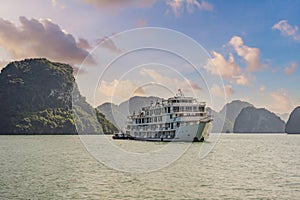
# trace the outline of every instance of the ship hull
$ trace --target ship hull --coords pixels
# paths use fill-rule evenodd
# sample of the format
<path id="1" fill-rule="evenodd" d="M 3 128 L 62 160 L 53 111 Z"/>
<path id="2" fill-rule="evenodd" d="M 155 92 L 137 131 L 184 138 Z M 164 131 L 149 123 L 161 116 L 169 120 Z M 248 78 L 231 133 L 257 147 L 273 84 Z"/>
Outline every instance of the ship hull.
<path id="1" fill-rule="evenodd" d="M 204 141 L 208 138 L 209 134 L 210 123 L 208 122 L 201 122 L 198 124 L 191 125 L 179 127 L 180 128 L 176 129 L 176 133 L 174 138 L 160 137 L 149 137 L 141 136 L 143 137 L 135 136 L 134 139 L 136 140 L 145 141 L 164 142 L 200 142 Z"/>

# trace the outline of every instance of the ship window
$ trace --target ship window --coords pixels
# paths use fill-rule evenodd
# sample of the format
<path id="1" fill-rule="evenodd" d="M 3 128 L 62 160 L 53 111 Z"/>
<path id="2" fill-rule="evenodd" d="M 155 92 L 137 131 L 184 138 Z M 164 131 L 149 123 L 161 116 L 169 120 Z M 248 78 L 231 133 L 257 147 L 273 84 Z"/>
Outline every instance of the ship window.
<path id="1" fill-rule="evenodd" d="M 202 106 L 200 106 L 199 109 L 200 112 L 204 112 L 204 107 Z"/>
<path id="2" fill-rule="evenodd" d="M 189 112 L 193 111 L 192 110 L 192 107 L 188 106 L 187 108 L 186 106 L 186 111 Z"/>
<path id="3" fill-rule="evenodd" d="M 179 112 L 179 107 L 173 107 L 173 111 L 175 112 Z"/>

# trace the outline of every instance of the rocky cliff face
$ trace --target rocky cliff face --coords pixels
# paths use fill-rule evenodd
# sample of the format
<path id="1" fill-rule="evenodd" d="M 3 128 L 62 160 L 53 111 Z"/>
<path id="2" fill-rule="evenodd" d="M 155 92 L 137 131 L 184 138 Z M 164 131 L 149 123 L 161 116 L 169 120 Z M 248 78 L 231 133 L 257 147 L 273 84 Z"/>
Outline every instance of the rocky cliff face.
<path id="1" fill-rule="evenodd" d="M 106 130 L 108 125 L 112 128 L 107 120 L 93 109 L 80 94 L 76 86 L 72 67 L 66 64 L 51 62 L 46 59 L 28 59 L 21 61 L 13 62 L 9 64 L 1 71 L 0 78 L 0 98 L 1 102 L 0 107 L 0 134 L 76 134 L 77 132 L 75 125 L 80 124 L 77 128 L 82 132 L 87 129 L 89 133 L 99 133 L 104 130 Z M 74 87 L 75 107 L 75 114 L 72 109 L 72 96 Z M 99 120 L 102 120 L 102 124 L 99 124 Z"/>
<path id="2" fill-rule="evenodd" d="M 293 134 L 300 134 L 300 106 L 296 108 L 295 108 L 290 115 L 286 125 L 286 130 L 285 128 L 286 133 Z"/>
<path id="3" fill-rule="evenodd" d="M 208 112 L 212 115 L 214 119 L 212 123 L 212 132 L 219 132 L 228 133 L 233 132 L 233 128 L 235 120 L 238 115 L 242 109 L 246 107 L 253 106 L 253 105 L 247 102 L 242 101 L 238 100 L 235 100 L 225 105 L 224 106 L 220 112 L 213 111 L 212 109 L 208 108 L 207 109 Z"/>
<path id="4" fill-rule="evenodd" d="M 247 107 L 243 109 L 242 109 L 240 113 L 237 117 L 235 121 L 233 131 L 237 133 L 283 133 L 285 130 L 285 124 L 283 120 L 282 120 L 276 115 L 267 110 L 262 108 L 258 109 L 254 107 Z"/>

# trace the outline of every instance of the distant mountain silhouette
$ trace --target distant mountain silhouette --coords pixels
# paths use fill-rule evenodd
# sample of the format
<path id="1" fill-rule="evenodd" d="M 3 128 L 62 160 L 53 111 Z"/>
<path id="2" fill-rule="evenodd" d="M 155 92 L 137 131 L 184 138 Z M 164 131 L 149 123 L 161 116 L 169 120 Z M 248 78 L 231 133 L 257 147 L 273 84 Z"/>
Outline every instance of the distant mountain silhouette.
<path id="1" fill-rule="evenodd" d="M 243 108 L 237 117 L 235 121 L 233 131 L 236 133 L 281 133 L 285 132 L 285 122 L 279 117 L 273 113 L 263 108 L 247 107 Z"/>
<path id="2" fill-rule="evenodd" d="M 290 115 L 286 125 L 285 131 L 287 132 L 285 133 L 294 134 L 300 134 L 300 106 L 299 106 L 295 108 Z"/>
<path id="3" fill-rule="evenodd" d="M 213 124 L 212 131 L 213 132 L 219 132 L 228 133 L 233 132 L 233 128 L 235 120 L 238 115 L 242 109 L 246 107 L 253 106 L 253 105 L 247 102 L 242 101 L 238 100 L 235 100 L 231 102 L 224 105 L 220 112 L 217 112 L 211 109 L 212 108 L 207 108 L 207 110 L 212 116 L 213 114 L 213 119 L 212 126 Z"/>
<path id="4" fill-rule="evenodd" d="M 156 101 L 160 99 L 161 98 L 151 96 L 149 97 L 133 96 L 135 97 L 132 97 L 128 100 L 123 102 L 119 105 L 111 104 L 113 103 L 105 103 L 97 107 L 97 109 L 101 112 L 115 125 L 121 129 L 123 129 L 126 127 L 126 123 L 127 117 L 135 112 L 139 112 L 142 108 L 151 104 L 151 102 L 155 103 Z"/>

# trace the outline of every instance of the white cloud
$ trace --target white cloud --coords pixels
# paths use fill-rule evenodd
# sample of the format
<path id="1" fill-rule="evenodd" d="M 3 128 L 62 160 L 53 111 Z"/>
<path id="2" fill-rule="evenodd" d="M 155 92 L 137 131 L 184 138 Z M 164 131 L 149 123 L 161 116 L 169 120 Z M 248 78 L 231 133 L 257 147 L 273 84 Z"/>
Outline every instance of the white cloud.
<path id="1" fill-rule="evenodd" d="M 297 63 L 293 62 L 291 63 L 290 64 L 290 65 L 285 67 L 284 72 L 286 73 L 284 74 L 290 75 L 294 73 L 296 71 L 297 67 Z"/>
<path id="2" fill-rule="evenodd" d="M 220 75 L 223 78 L 230 81 L 232 83 L 239 85 L 248 85 L 250 84 L 251 76 L 249 75 L 243 74 L 242 71 L 241 67 L 236 63 L 232 54 L 230 52 L 229 57 L 227 61 L 221 54 L 214 51 L 211 52 L 213 57 L 204 68 L 212 74 L 216 75 Z"/>
<path id="3" fill-rule="evenodd" d="M 96 106 L 104 102 L 112 102 L 118 104 L 125 100 L 129 99 L 132 95 L 144 96 L 145 94 L 144 90 L 135 83 L 129 80 L 124 80 L 120 81 L 115 79 L 111 82 L 103 81 L 102 80 L 97 90 L 100 98 L 96 98 L 101 102 L 96 102 Z"/>
<path id="4" fill-rule="evenodd" d="M 190 13 L 193 13 L 195 9 L 195 8 L 199 10 L 205 10 L 209 11 L 213 10 L 213 5 L 203 0 L 202 1 L 196 0 L 167 0 L 166 3 L 171 9 L 175 15 L 175 16 L 179 16 L 183 13 L 185 9 Z M 167 13 L 169 13 L 168 11 Z"/>
<path id="5" fill-rule="evenodd" d="M 59 26 L 48 19 L 39 19 L 41 20 L 33 19 L 29 20 L 25 17 L 20 17 L 21 26 L 17 26 L 11 22 L 0 18 L 0 46 L 14 59 L 21 59 L 27 57 L 45 57 L 52 60 L 61 62 L 65 62 L 71 64 L 80 64 L 86 57 L 87 59 L 86 61 L 92 64 L 95 64 L 95 61 L 89 56 L 89 52 L 79 46 L 73 35 L 69 34 L 62 30 Z"/>
<path id="6" fill-rule="evenodd" d="M 150 77 L 156 83 L 164 86 L 171 89 L 171 91 L 177 91 L 178 88 L 181 88 L 184 92 L 189 93 L 196 93 L 201 91 L 202 89 L 198 84 L 182 77 L 178 78 L 169 77 L 162 74 L 152 69 L 142 69 L 140 72 L 141 75 Z"/>
<path id="7" fill-rule="evenodd" d="M 237 36 L 233 36 L 230 40 L 229 43 L 235 50 L 238 55 L 243 58 L 247 65 L 246 70 L 249 71 L 255 71 L 261 69 L 262 66 L 260 62 L 260 50 L 257 48 L 247 47 L 249 46 L 244 45 L 244 43 L 241 37 Z"/>
<path id="8" fill-rule="evenodd" d="M 211 52 L 213 57 L 209 62 L 208 64 L 203 67 L 210 72 L 215 75 L 221 75 L 221 77 L 227 79 L 232 79 L 234 75 L 235 76 L 239 75 L 241 71 L 241 68 L 235 63 L 234 58 L 232 54 L 229 54 L 229 57 L 227 61 L 221 54 L 220 54 L 214 51 Z"/>
<path id="9" fill-rule="evenodd" d="M 298 28 L 299 30 L 298 26 L 294 25 L 296 26 L 289 25 L 287 20 L 282 20 L 277 23 L 273 25 L 272 29 L 274 30 L 276 29 L 280 31 L 281 35 L 285 36 L 289 36 L 293 38 L 293 40 L 298 41 L 296 42 L 300 42 L 300 34 L 298 32 Z"/>
<path id="10" fill-rule="evenodd" d="M 225 94 L 227 96 L 232 96 L 234 94 L 234 90 L 233 90 L 231 85 L 226 85 L 223 87 L 218 86 L 220 85 L 215 84 L 214 83 L 210 89 L 210 92 L 213 96 L 225 98 Z"/>

